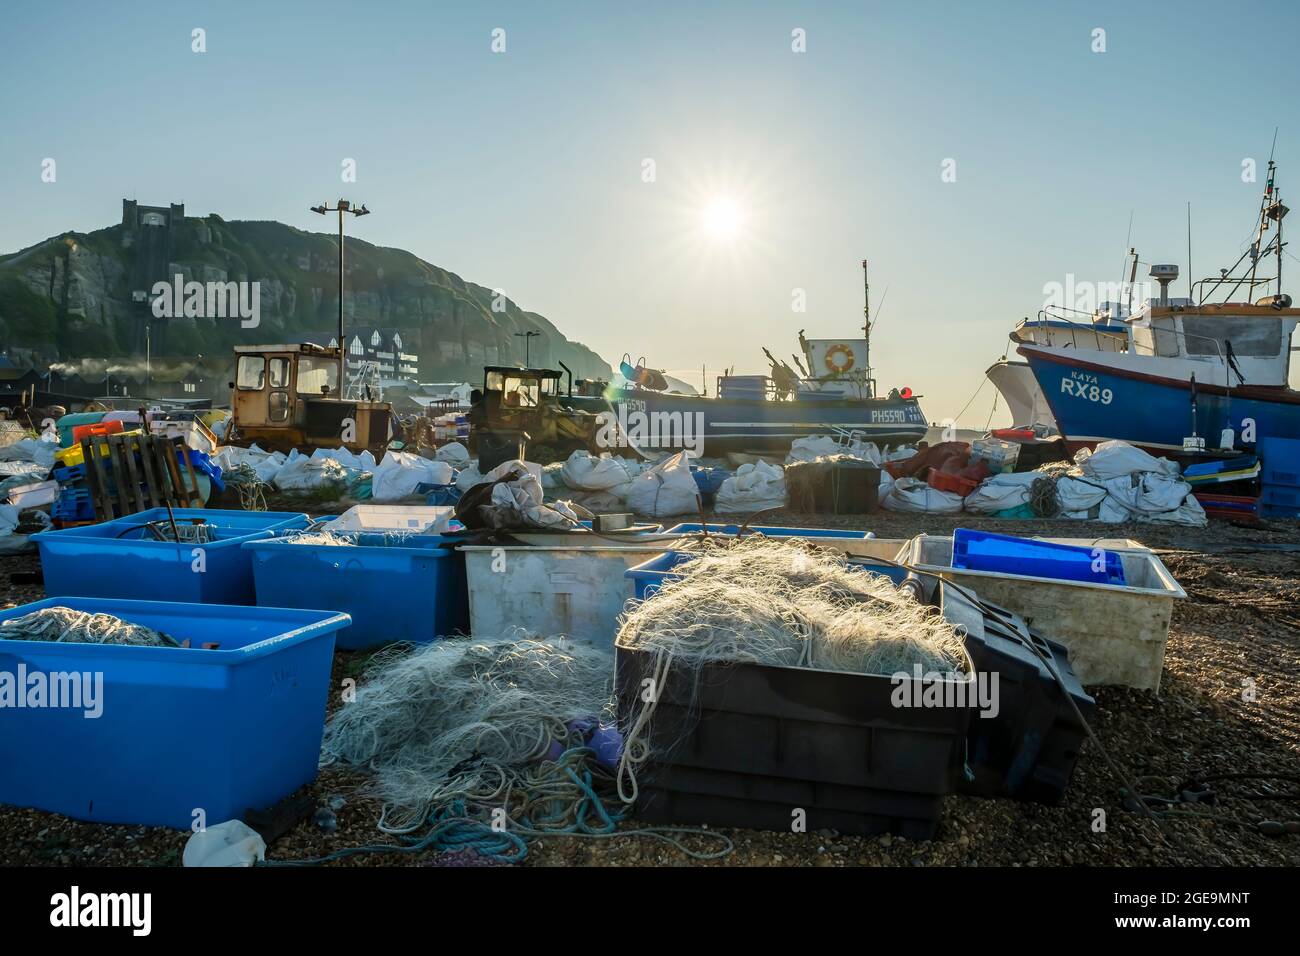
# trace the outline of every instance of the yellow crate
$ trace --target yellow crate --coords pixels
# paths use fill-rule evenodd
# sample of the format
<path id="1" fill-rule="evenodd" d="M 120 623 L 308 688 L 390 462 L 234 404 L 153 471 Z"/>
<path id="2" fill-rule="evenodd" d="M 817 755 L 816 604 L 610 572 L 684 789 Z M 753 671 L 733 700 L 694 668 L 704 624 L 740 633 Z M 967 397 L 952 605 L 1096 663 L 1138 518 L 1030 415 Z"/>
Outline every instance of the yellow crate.
<path id="1" fill-rule="evenodd" d="M 55 452 L 55 459 L 64 467 L 74 467 L 84 462 L 84 454 L 80 442 L 69 447 L 61 449 Z M 101 447 L 101 457 L 107 457 L 109 453 L 108 445 L 104 443 Z M 123 435 L 140 434 L 139 428 L 134 430 L 117 433 Z"/>

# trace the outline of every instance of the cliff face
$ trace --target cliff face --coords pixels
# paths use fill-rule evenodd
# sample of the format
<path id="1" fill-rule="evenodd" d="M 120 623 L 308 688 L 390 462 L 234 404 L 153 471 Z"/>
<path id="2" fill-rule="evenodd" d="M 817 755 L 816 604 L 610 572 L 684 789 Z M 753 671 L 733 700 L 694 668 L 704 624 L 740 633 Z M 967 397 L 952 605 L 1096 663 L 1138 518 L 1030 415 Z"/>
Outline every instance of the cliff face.
<path id="1" fill-rule="evenodd" d="M 246 221 L 226 222 L 214 215 L 203 218 L 178 217 L 169 225 L 166 245 L 158 245 L 159 226 L 119 225 L 86 234 L 67 233 L 0 259 L 0 342 L 14 354 L 49 363 L 103 358 L 120 359 L 142 356 L 147 303 L 138 296 L 155 281 L 182 274 L 187 282 L 260 282 L 260 326 L 245 330 L 237 319 L 183 318 L 156 321 L 151 335 L 154 359 L 193 360 L 197 354 L 219 368 L 233 345 L 293 341 L 337 329 L 337 237 L 307 232 L 275 222 Z M 375 326 L 401 330 L 406 349 L 420 356 L 420 381 L 480 380 L 484 364 L 512 364 L 524 358 L 523 340 L 514 333 L 536 331 L 530 347 L 532 365 L 557 368 L 562 360 L 579 376 L 609 377 L 610 366 L 592 350 L 565 337 L 549 320 L 412 254 L 350 238 L 346 242 L 345 314 L 348 327 Z"/>

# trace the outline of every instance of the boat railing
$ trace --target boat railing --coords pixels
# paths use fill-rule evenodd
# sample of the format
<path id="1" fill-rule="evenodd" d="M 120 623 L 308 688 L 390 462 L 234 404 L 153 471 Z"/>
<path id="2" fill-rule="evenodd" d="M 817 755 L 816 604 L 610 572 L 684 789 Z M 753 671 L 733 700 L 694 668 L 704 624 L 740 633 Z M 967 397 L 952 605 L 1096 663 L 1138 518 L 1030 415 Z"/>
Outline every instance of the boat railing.
<path id="1" fill-rule="evenodd" d="M 1152 328 L 1153 338 L 1160 335 L 1173 335 L 1184 343 L 1191 339 L 1211 343 L 1214 351 L 1213 358 L 1217 358 L 1224 368 L 1224 388 L 1230 393 L 1230 366 L 1224 353 L 1219 339 L 1195 333 L 1189 333 L 1179 329 Z M 1064 309 L 1064 307 L 1049 307 L 1038 312 L 1039 321 L 1044 322 L 1048 319 L 1067 323 L 1070 328 L 1071 344 L 1077 348 L 1080 333 L 1092 334 L 1100 352 L 1101 333 L 1094 327 L 1084 325 L 1062 315 L 1053 314 L 1050 310 L 1054 308 Z M 1145 345 L 1137 340 L 1135 335 L 1129 334 L 1126 338 L 1128 348 L 1136 354 L 1149 354 L 1153 357 L 1160 357 L 1154 345 Z M 1194 358 L 1184 346 L 1178 356 L 1163 356 L 1165 357 L 1190 359 Z M 1084 314 L 1081 310 L 1065 309 L 1069 311 Z"/>
<path id="2" fill-rule="evenodd" d="M 1077 348 L 1080 336 L 1090 335 L 1098 351 L 1102 351 L 1103 334 L 1106 338 L 1118 338 L 1118 333 L 1102 333 L 1091 321 L 1086 324 L 1063 315 L 1052 313 L 1053 308 L 1091 317 L 1092 313 L 1056 306 L 1050 306 L 1039 311 L 1037 324 L 1051 335 L 1051 330 L 1045 325 L 1048 320 L 1066 323 L 1069 327 L 1069 332 L 1072 346 Z"/>

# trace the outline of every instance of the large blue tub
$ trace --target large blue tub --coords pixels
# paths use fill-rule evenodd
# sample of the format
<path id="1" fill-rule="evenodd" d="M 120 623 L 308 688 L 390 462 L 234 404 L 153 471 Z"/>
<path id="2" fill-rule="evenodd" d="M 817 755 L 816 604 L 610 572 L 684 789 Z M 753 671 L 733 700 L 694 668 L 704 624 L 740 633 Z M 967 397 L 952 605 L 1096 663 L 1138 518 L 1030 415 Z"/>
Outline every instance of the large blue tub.
<path id="1" fill-rule="evenodd" d="M 443 544 L 451 541 L 435 535 L 404 535 L 378 532 L 339 533 L 357 543 L 348 546 L 299 543 L 293 536 L 246 541 L 241 549 L 251 557 L 257 603 L 264 606 L 303 607 L 322 605 L 349 613 L 353 623 L 338 639 L 339 649 L 358 650 L 398 641 L 422 643 L 468 630 L 468 602 L 464 556 Z"/>
<path id="2" fill-rule="evenodd" d="M 92 709 L 83 696 L 79 707 L 0 707 L 0 802 L 39 808 L 90 821 L 190 828 L 200 813 L 206 826 L 242 816 L 247 809 L 269 807 L 316 777 L 336 631 L 347 626 L 348 616 L 336 612 L 80 598 L 55 598 L 0 611 L 0 622 L 52 605 L 108 614 L 191 641 L 191 648 L 116 646 L 0 640 L 0 679 L 30 684 L 37 673 L 53 687 L 56 675 L 80 674 L 83 690 L 101 683 Z M 218 642 L 219 650 L 201 649 L 204 642 Z"/>
<path id="3" fill-rule="evenodd" d="M 243 542 L 309 526 L 307 514 L 283 512 L 250 512 L 201 509 L 173 509 L 178 526 L 200 521 L 215 526 L 215 542 L 200 545 L 168 543 L 151 539 L 145 525 L 151 522 L 169 520 L 166 508 L 145 511 L 96 525 L 42 532 L 32 536 L 40 551 L 46 595 L 190 602 L 208 604 L 254 604 L 254 590 L 250 558 L 239 548 Z"/>

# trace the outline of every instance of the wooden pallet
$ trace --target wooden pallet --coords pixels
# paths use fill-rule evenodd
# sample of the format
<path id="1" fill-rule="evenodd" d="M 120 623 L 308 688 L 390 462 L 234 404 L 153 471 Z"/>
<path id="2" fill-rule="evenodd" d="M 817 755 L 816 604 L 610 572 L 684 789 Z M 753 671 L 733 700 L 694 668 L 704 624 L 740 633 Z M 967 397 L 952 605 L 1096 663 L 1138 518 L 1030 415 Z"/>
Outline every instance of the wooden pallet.
<path id="1" fill-rule="evenodd" d="M 103 521 L 159 507 L 202 507 L 203 502 L 189 448 L 182 443 L 165 437 L 140 434 L 115 434 L 86 437 L 81 443 L 86 470 L 86 480 L 97 519 Z M 187 467 L 183 472 L 177 461 L 178 452 L 183 456 Z M 191 487 L 186 487 L 185 475 L 189 476 Z"/>

